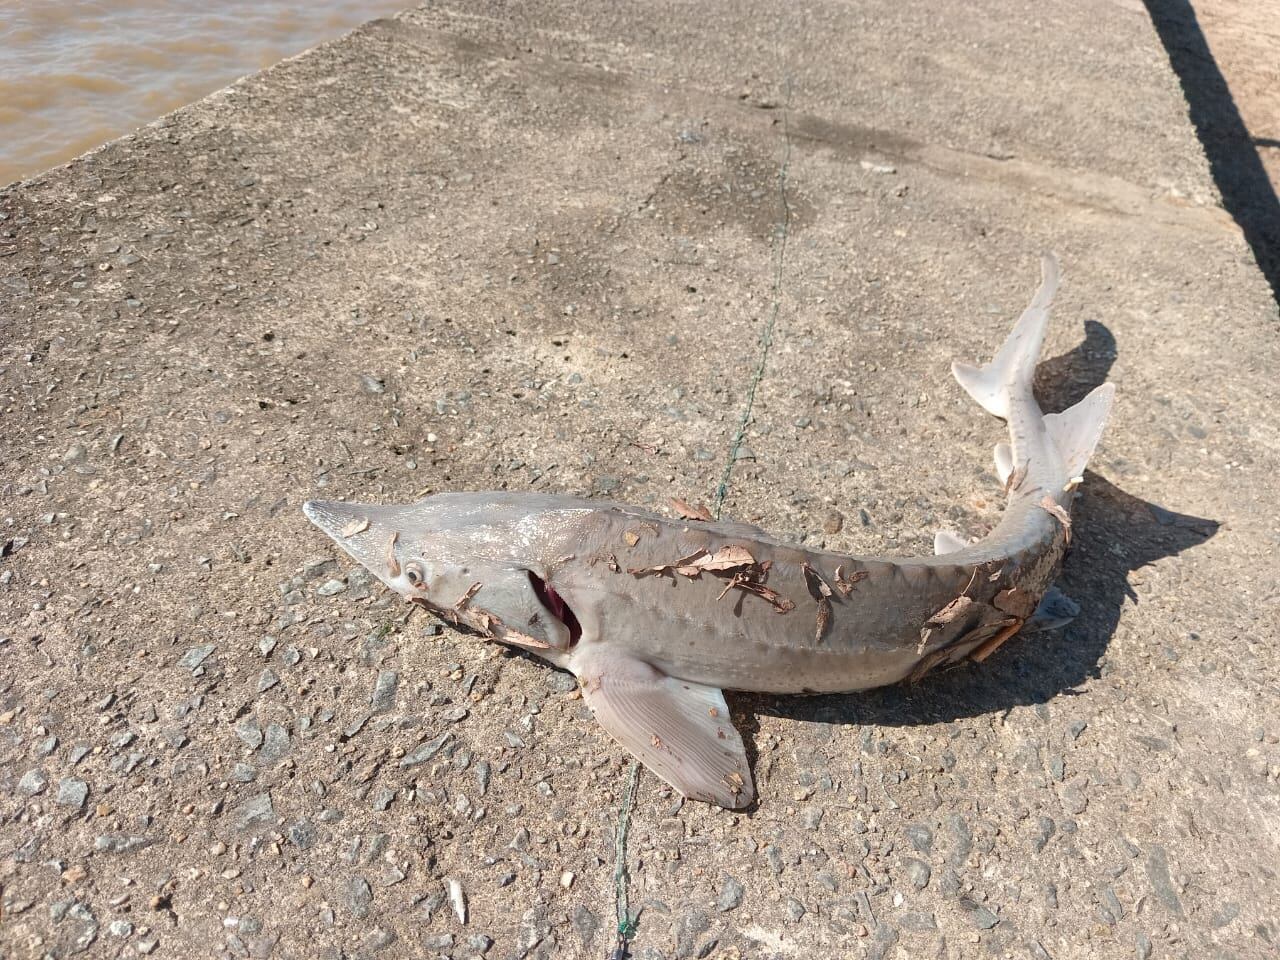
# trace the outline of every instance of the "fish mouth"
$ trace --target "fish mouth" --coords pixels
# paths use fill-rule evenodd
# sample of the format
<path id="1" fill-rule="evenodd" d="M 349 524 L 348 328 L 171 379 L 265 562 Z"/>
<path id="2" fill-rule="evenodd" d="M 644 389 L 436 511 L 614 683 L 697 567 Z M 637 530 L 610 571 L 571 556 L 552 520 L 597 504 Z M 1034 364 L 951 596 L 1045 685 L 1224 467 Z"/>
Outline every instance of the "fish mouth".
<path id="1" fill-rule="evenodd" d="M 551 585 L 532 571 L 528 571 L 527 576 L 537 598 L 547 612 L 562 623 L 568 632 L 569 640 L 567 649 L 571 651 L 575 647 L 583 632 L 581 623 L 570 605 Z"/>

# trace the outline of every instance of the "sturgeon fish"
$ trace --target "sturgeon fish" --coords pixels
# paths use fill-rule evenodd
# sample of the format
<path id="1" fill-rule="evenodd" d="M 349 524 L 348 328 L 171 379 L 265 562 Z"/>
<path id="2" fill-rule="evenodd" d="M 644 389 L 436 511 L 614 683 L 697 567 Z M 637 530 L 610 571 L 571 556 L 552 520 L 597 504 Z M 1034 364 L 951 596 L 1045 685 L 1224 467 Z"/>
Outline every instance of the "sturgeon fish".
<path id="1" fill-rule="evenodd" d="M 445 620 L 542 658 L 574 674 L 590 711 L 610 735 L 684 796 L 737 809 L 753 802 L 755 790 L 744 747 L 722 694 L 724 689 L 790 694 L 857 691 L 920 677 L 931 670 L 966 659 L 982 660 L 1013 635 L 1036 624 L 1070 619 L 1072 603 L 1050 591 L 1072 533 L 1069 506 L 1113 404 L 1113 386 L 1105 383 L 1062 414 L 1042 414 L 1031 385 L 1058 279 L 1057 261 L 1045 256 L 1041 287 L 992 361 L 980 367 L 954 362 L 952 372 L 966 393 L 1008 426 L 1009 441 L 995 446 L 995 465 L 1009 498 L 1001 521 L 985 538 L 970 544 L 945 531 L 936 534 L 934 556 L 902 558 L 848 556 L 786 543 L 749 524 L 666 517 L 631 506 L 556 495 L 503 492 L 438 494 L 408 506 L 309 501 L 304 514 L 388 587 Z"/>

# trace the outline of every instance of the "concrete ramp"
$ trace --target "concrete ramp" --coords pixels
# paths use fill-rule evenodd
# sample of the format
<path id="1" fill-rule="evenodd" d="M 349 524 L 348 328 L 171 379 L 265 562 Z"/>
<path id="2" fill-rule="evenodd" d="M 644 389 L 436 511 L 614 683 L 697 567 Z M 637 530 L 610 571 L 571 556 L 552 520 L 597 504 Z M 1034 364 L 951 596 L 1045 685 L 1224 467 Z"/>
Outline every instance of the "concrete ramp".
<path id="1" fill-rule="evenodd" d="M 729 699 L 754 761 L 760 804 L 743 816 L 679 800 L 643 775 L 629 838 L 635 957 L 1263 957 L 1276 950 L 1280 811 L 1277 310 L 1237 228 L 1220 208 L 1168 62 L 1140 4 L 722 3 L 583 6 L 541 1 L 410 11 L 279 65 L 69 165 L 0 192 L 0 826 L 3 956 L 605 957 L 615 944 L 613 837 L 628 759 L 589 718 L 568 677 L 427 622 L 349 568 L 298 509 L 307 497 L 403 501 L 434 490 L 499 488 L 583 493 L 662 508 L 672 495 L 828 548 L 860 553 L 928 553 L 939 526 L 975 536 L 996 522 L 1003 498 L 989 458 L 1002 433 L 948 378 L 950 360 L 987 358 L 1035 288 L 1041 250 L 1056 250 L 1065 268 L 1040 384 L 1047 409 L 1063 409 L 1105 378 L 1117 383 L 1119 406 L 1083 486 L 1063 586 L 1084 611 L 1068 629 L 1011 641 L 987 662 L 864 696 Z"/>

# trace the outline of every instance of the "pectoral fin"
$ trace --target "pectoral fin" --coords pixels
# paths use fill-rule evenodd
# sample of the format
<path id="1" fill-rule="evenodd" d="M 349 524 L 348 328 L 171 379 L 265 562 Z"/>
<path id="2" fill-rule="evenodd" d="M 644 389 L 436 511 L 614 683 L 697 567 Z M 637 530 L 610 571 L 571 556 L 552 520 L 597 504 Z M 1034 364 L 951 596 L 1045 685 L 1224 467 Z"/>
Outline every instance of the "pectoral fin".
<path id="1" fill-rule="evenodd" d="M 742 808 L 754 799 L 754 789 L 741 737 L 732 724 L 721 689 L 673 678 L 627 653 L 604 650 L 580 653 L 571 667 L 581 682 L 584 699 L 600 724 L 618 742 L 637 756 L 647 767 L 687 797 L 731 808 Z"/>
<path id="2" fill-rule="evenodd" d="M 1080 612 L 1080 605 L 1054 587 L 1050 587 L 1029 620 L 1027 620 L 1022 629 L 1025 634 L 1059 628 L 1071 622 Z"/>

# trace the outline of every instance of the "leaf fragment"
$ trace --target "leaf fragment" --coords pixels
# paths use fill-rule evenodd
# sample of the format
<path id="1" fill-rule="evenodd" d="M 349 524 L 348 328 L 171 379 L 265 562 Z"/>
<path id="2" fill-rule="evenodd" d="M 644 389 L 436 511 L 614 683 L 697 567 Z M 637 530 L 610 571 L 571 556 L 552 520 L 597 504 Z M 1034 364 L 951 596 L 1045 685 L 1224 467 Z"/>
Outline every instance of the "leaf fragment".
<path id="1" fill-rule="evenodd" d="M 370 520 L 366 517 L 361 517 L 350 522 L 342 528 L 340 532 L 342 537 L 349 538 L 368 529 L 370 525 Z"/>
<path id="2" fill-rule="evenodd" d="M 868 575 L 867 571 L 855 571 L 850 573 L 846 578 L 842 564 L 835 569 L 834 582 L 836 587 L 842 596 L 848 596 L 852 591 L 855 584 L 863 580 L 867 579 Z"/>
<path id="3" fill-rule="evenodd" d="M 392 577 L 398 577 L 402 571 L 397 557 L 395 553 L 395 549 L 398 538 L 398 531 L 393 531 L 390 537 L 387 549 L 387 565 L 389 572 Z"/>
<path id="4" fill-rule="evenodd" d="M 694 563 L 706 555 L 706 550 L 699 549 L 689 556 L 677 560 L 672 563 L 662 564 L 640 568 L 628 568 L 628 573 L 637 576 L 661 576 L 673 571 L 690 578 L 697 578 L 701 571 Z"/>
<path id="5" fill-rule="evenodd" d="M 830 600 L 825 596 L 819 599 L 817 609 L 815 632 L 815 640 L 821 641 L 830 622 L 832 611 L 832 606 Z"/>
<path id="6" fill-rule="evenodd" d="M 634 547 L 638 543 L 640 538 L 638 533 L 633 530 L 628 530 L 624 532 L 623 537 L 628 546 Z"/>
<path id="7" fill-rule="evenodd" d="M 695 506 L 675 497 L 670 497 L 669 502 L 678 515 L 683 519 L 710 522 L 714 519 L 708 508 L 701 503 Z"/>
<path id="8" fill-rule="evenodd" d="M 920 633 L 920 639 L 916 649 L 917 654 L 923 654 L 934 631 L 944 628 L 959 618 L 965 615 L 973 604 L 973 600 L 965 594 L 961 594 L 936 612 L 928 619 Z"/>
<path id="9" fill-rule="evenodd" d="M 734 585 L 745 592 L 758 596 L 771 604 L 777 613 L 786 613 L 795 609 L 794 602 L 761 583 L 743 578 L 738 578 Z"/>
<path id="10" fill-rule="evenodd" d="M 832 596 L 832 591 L 819 572 L 805 561 L 801 566 L 809 589 L 815 598 L 828 598 Z"/>
<path id="11" fill-rule="evenodd" d="M 1019 489 L 1027 476 L 1028 468 L 1028 464 L 1024 463 L 1013 471 L 1006 480 L 1005 487 L 1006 494 L 1012 493 Z"/>
<path id="12" fill-rule="evenodd" d="M 482 582 L 474 582 L 467 590 L 453 605 L 454 610 L 460 611 L 469 606 L 470 602 L 482 587 Z"/>
<path id="13" fill-rule="evenodd" d="M 1036 608 L 1037 602 L 1034 596 L 1016 587 L 1012 587 L 996 594 L 993 600 L 993 604 L 997 609 L 1023 620 L 1029 618 Z"/>
<path id="14" fill-rule="evenodd" d="M 1071 538 L 1071 517 L 1050 495 L 1046 494 L 1039 503 L 1039 506 L 1055 517 L 1059 521 L 1063 528 L 1065 542 L 1069 545 Z"/>
<path id="15" fill-rule="evenodd" d="M 743 546 L 731 544 L 723 547 L 712 554 L 701 557 L 693 561 L 691 565 L 700 569 L 715 573 L 728 571 L 754 565 L 756 560 L 751 553 Z"/>

